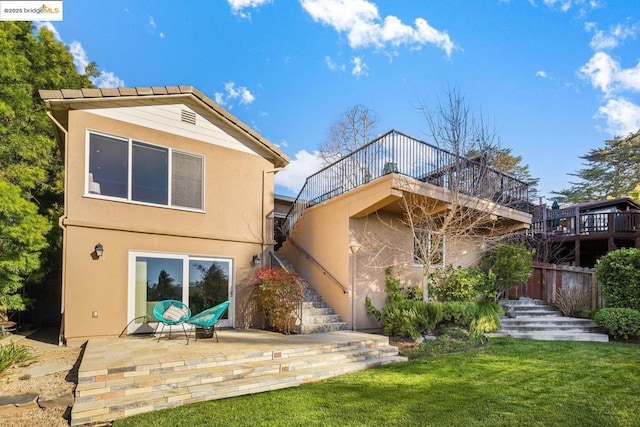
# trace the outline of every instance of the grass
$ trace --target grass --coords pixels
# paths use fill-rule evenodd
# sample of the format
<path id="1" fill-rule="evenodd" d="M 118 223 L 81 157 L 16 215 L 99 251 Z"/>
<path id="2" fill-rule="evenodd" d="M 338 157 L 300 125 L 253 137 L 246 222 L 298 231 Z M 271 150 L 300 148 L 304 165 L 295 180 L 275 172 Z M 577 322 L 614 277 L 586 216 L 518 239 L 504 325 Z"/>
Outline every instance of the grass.
<path id="1" fill-rule="evenodd" d="M 550 342 L 493 338 L 486 345 L 458 353 L 430 357 L 338 377 L 290 389 L 207 402 L 135 416 L 115 422 L 115 427 L 134 426 L 284 426 L 565 426 L 637 426 L 640 406 L 640 345 L 616 343 Z"/>
<path id="2" fill-rule="evenodd" d="M 0 346 L 0 373 L 1 373 L 12 365 L 18 363 L 28 360 L 31 358 L 28 348 L 17 344 L 13 342 Z"/>

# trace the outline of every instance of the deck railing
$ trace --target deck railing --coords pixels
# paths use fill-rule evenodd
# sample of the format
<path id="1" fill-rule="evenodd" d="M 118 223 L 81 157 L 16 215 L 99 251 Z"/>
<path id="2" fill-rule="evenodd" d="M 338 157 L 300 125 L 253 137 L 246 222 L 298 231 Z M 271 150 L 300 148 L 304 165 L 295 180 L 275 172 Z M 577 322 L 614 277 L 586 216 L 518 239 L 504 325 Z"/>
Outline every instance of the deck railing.
<path id="1" fill-rule="evenodd" d="M 580 213 L 578 207 L 572 207 L 561 209 L 539 209 L 534 212 L 531 231 L 534 233 L 540 233 L 558 235 L 589 235 L 599 233 L 631 233 L 640 232 L 640 212 L 636 211 L 610 212 L 588 213 Z"/>
<path id="2" fill-rule="evenodd" d="M 392 130 L 343 157 L 307 178 L 288 214 L 284 224 L 284 231 L 288 234 L 305 209 L 351 190 L 389 173 L 397 173 L 454 191 L 493 201 L 499 204 L 523 211 L 528 211 L 528 184 L 491 167 L 481 158 L 477 160 L 459 156 L 430 144 Z"/>

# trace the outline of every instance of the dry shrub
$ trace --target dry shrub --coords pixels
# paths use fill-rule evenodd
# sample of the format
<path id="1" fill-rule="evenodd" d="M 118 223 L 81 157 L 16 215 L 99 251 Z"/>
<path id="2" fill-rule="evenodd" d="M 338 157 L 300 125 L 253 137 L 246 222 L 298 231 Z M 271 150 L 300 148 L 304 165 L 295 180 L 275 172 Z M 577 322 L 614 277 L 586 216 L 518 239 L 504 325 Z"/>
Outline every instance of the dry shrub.
<path id="1" fill-rule="evenodd" d="M 572 317 L 580 312 L 590 308 L 590 293 L 583 287 L 572 286 L 559 289 L 556 293 L 556 300 L 555 304 L 562 312 L 564 316 Z"/>

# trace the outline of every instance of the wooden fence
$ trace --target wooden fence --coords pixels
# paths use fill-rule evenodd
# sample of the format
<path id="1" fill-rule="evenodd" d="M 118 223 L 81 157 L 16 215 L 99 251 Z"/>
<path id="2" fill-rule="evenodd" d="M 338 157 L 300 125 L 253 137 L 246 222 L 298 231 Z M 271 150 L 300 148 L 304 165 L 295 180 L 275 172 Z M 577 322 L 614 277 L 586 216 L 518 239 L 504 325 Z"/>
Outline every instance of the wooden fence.
<path id="1" fill-rule="evenodd" d="M 543 263 L 533 263 L 533 272 L 526 284 L 511 289 L 508 293 L 509 299 L 516 299 L 522 297 L 527 297 L 541 300 L 546 304 L 555 305 L 558 291 L 565 287 L 585 289 L 591 296 L 590 310 L 595 310 L 604 306 L 604 302 L 596 279 L 595 269 Z"/>

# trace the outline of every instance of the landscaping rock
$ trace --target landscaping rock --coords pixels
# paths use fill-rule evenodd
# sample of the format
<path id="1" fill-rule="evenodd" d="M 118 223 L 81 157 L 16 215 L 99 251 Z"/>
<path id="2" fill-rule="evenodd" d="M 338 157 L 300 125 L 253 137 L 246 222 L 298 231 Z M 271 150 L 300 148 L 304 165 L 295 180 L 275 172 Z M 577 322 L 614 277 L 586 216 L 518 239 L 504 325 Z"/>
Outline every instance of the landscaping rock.
<path id="1" fill-rule="evenodd" d="M 38 405 L 42 408 L 47 408 L 66 407 L 73 406 L 74 401 L 74 397 L 72 392 L 68 392 L 60 394 L 49 396 L 40 396 L 37 401 Z"/>
<path id="2" fill-rule="evenodd" d="M 19 412 L 24 410 L 33 409 L 38 409 L 39 407 L 36 401 L 39 395 L 35 393 L 26 393 L 22 394 L 13 396 L 0 396 L 0 413 L 8 413 Z"/>

